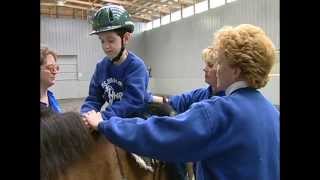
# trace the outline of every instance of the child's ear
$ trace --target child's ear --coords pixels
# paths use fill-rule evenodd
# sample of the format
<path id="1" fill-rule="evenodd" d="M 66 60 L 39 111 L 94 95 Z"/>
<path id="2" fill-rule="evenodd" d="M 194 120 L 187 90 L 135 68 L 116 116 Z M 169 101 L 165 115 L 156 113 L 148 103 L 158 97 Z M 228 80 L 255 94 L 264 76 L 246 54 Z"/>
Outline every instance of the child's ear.
<path id="1" fill-rule="evenodd" d="M 130 41 L 132 37 L 132 33 L 126 32 L 124 35 L 124 42 L 126 45 L 129 41 L 129 39 Z"/>

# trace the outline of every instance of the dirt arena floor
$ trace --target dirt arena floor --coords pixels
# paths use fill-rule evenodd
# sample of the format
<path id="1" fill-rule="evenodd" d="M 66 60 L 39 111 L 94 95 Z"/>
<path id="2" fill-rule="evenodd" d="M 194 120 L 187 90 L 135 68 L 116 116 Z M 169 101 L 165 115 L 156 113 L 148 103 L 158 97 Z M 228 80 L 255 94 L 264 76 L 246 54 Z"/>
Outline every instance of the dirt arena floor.
<path id="1" fill-rule="evenodd" d="M 59 102 L 61 107 L 63 111 L 64 112 L 71 111 L 80 112 L 80 108 L 84 101 L 84 98 L 80 98 L 76 99 L 58 99 L 58 103 Z"/>

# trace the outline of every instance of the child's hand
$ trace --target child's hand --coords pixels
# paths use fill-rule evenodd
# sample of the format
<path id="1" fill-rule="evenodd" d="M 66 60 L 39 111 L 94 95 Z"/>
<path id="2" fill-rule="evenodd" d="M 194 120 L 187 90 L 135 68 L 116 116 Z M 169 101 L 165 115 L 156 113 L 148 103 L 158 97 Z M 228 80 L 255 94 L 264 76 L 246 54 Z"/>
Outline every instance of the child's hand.
<path id="1" fill-rule="evenodd" d="M 90 111 L 86 113 L 83 114 L 85 123 L 87 124 L 96 130 L 97 130 L 98 124 L 102 121 L 103 121 L 102 117 L 100 112 L 96 112 L 93 110 L 91 111 Z"/>

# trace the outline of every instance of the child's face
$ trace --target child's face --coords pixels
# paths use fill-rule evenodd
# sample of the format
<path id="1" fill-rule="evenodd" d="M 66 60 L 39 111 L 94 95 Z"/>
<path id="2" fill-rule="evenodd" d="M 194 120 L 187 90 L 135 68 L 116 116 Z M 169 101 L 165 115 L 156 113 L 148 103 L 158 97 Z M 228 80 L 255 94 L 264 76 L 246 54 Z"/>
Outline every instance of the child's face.
<path id="1" fill-rule="evenodd" d="M 98 34 L 99 38 L 100 39 L 103 50 L 108 57 L 109 58 L 111 59 L 117 56 L 121 49 L 121 37 L 119 36 L 114 32 L 103 32 Z"/>

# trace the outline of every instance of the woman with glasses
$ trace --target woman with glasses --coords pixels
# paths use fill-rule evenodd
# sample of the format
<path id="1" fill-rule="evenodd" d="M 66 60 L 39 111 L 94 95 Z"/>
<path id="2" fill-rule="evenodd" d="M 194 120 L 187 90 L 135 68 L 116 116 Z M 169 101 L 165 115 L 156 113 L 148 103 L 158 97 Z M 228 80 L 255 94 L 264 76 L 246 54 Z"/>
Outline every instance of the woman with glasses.
<path id="1" fill-rule="evenodd" d="M 40 49 L 40 106 L 44 106 L 49 107 L 56 112 L 62 112 L 61 108 L 59 104 L 51 91 L 47 89 L 56 83 L 55 82 L 56 76 L 59 71 L 59 67 L 56 63 L 57 59 L 57 55 L 52 51 L 47 48 L 42 48 L 44 49 Z"/>

